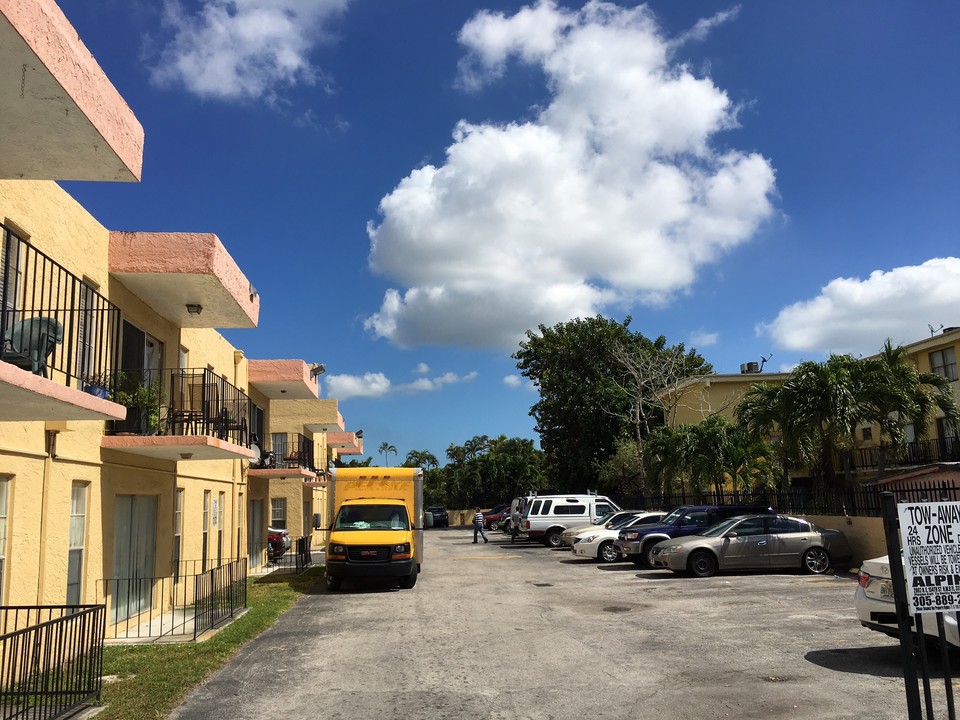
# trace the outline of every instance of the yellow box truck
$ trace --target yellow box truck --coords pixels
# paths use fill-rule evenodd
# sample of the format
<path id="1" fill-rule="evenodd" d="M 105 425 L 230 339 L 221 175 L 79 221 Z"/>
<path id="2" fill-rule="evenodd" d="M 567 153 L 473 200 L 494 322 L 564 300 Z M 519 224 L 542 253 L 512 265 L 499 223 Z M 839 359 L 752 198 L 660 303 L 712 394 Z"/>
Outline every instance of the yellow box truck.
<path id="1" fill-rule="evenodd" d="M 339 590 L 343 578 L 393 577 L 402 588 L 413 588 L 420 572 L 423 553 L 423 472 L 421 468 L 354 467 L 350 468 L 332 468 L 327 492 L 330 523 L 327 533 L 325 578 L 328 589 Z"/>

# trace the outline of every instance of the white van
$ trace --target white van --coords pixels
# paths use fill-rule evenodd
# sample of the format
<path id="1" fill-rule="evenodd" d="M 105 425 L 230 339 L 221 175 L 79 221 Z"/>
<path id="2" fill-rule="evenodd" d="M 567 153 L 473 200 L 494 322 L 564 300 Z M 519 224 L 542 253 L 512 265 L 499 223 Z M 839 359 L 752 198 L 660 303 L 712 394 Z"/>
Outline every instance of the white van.
<path id="1" fill-rule="evenodd" d="M 541 540 L 547 547 L 559 547 L 561 540 L 561 535 L 566 528 L 591 523 L 609 513 L 621 510 L 619 506 L 608 498 L 594 494 L 572 495 L 548 495 L 538 496 L 528 499 L 522 515 L 521 532 L 532 540 Z"/>

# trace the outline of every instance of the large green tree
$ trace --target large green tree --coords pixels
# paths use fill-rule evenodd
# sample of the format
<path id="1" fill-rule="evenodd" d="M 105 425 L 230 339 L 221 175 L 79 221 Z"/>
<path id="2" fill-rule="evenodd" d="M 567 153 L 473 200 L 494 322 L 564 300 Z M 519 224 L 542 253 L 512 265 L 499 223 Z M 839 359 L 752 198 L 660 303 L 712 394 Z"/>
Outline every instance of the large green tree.
<path id="1" fill-rule="evenodd" d="M 599 316 L 593 318 L 575 319 L 550 327 L 540 325 L 537 332 L 530 331 L 513 356 L 521 373 L 533 382 L 539 392 L 539 399 L 531 409 L 545 456 L 551 488 L 562 492 L 598 486 L 602 465 L 618 452 L 618 443 L 625 437 L 633 437 L 639 463 L 641 459 L 640 448 L 650 430 L 663 422 L 662 406 L 657 393 L 679 378 L 710 372 L 710 366 L 694 351 L 687 352 L 682 345 L 669 347 L 663 337 L 653 341 L 630 329 L 630 316 L 622 322 Z"/>

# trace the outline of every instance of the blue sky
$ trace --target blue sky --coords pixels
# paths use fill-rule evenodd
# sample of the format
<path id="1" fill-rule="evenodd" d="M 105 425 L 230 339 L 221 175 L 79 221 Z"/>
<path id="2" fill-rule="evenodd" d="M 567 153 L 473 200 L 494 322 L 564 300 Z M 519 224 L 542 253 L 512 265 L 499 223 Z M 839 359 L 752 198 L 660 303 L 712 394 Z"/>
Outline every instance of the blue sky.
<path id="1" fill-rule="evenodd" d="M 261 294 L 260 327 L 223 333 L 251 358 L 298 358 L 327 364 L 320 396 L 337 398 L 349 429 L 363 429 L 368 456 L 384 441 L 397 446 L 400 460 L 410 449 L 430 450 L 443 462 L 446 446 L 483 434 L 536 438 L 528 411 L 537 395 L 518 375 L 510 356 L 526 330 L 588 315 L 633 316 L 633 329 L 695 347 L 721 372 L 738 372 L 739 363 L 769 358 L 766 369 L 779 370 L 834 352 L 874 353 L 887 337 L 904 344 L 929 336 L 931 327 L 960 325 L 959 182 L 960 4 L 952 2 L 699 2 L 603 3 L 446 0 L 59 0 L 61 8 L 145 127 L 144 171 L 141 184 L 65 183 L 66 189 L 112 230 L 214 232 Z"/>

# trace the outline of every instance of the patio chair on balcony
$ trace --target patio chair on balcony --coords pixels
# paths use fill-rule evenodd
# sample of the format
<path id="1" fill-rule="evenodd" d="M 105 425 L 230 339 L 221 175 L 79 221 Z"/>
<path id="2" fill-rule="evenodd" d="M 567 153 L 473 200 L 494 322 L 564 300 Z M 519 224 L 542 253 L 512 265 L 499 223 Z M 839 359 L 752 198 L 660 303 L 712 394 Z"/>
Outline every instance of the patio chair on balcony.
<path id="1" fill-rule="evenodd" d="M 223 405 L 219 410 L 215 427 L 215 435 L 225 441 L 232 432 L 237 432 L 239 445 L 246 445 L 247 432 L 248 427 L 247 418 L 247 403 L 233 403 Z"/>
<path id="2" fill-rule="evenodd" d="M 180 371 L 173 371 L 171 385 L 171 405 L 168 417 L 168 426 L 170 434 L 179 435 L 198 432 L 204 425 L 204 386 L 201 378 L 190 374 L 185 374 Z"/>
<path id="3" fill-rule="evenodd" d="M 59 321 L 52 317 L 36 316 L 16 322 L 4 335 L 3 360 L 47 378 L 47 360 L 57 345 L 63 343 L 64 327 Z"/>

